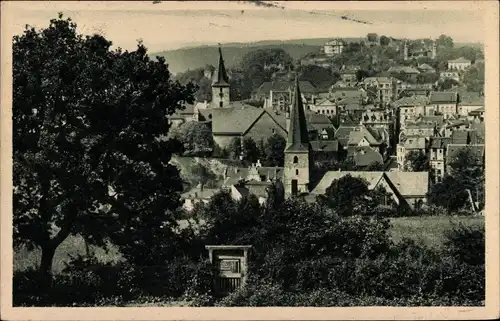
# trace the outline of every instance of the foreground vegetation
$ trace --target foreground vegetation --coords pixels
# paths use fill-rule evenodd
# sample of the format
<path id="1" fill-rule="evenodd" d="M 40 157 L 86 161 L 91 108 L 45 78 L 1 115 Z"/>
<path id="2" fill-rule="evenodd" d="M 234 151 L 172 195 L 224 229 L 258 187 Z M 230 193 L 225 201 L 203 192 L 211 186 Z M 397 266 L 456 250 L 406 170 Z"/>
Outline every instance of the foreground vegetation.
<path id="1" fill-rule="evenodd" d="M 393 241 L 397 243 L 406 238 L 419 242 L 434 248 L 441 248 L 445 240 L 445 232 L 456 227 L 460 224 L 471 228 L 484 227 L 484 217 L 472 216 L 461 216 L 457 217 L 441 216 L 424 216 L 420 217 L 406 217 L 390 218 L 390 224 L 389 233 Z M 55 274 L 59 274 L 70 261 L 72 256 L 86 254 L 86 248 L 84 240 L 80 235 L 70 237 L 63 242 L 56 252 L 54 259 L 53 270 Z M 21 247 L 14 252 L 14 269 L 17 271 L 23 271 L 36 268 L 39 264 L 41 256 L 41 252 L 37 249 L 29 250 L 25 247 Z M 104 250 L 102 247 L 90 246 L 94 256 L 101 262 L 119 262 L 122 258 L 117 248 L 110 244 Z"/>
<path id="2" fill-rule="evenodd" d="M 176 304 L 194 306 L 263 306 L 436 305 L 481 305 L 484 300 L 484 226 L 457 225 L 446 229 L 440 246 L 430 246 L 422 242 L 404 238 L 394 241 L 388 217 L 405 215 L 400 206 L 383 202 L 387 195 L 382 189 L 370 190 L 366 181 L 348 176 L 333 181 L 317 202 L 310 204 L 299 198 L 284 200 L 283 186 L 278 182 L 272 183 L 265 205 L 252 195 L 235 201 L 228 192 L 222 191 L 212 197 L 209 203 L 195 206 L 191 219 L 206 222 L 196 228 L 180 229 L 182 180 L 177 167 L 169 163 L 173 154 L 181 150 L 182 144 L 174 139 L 161 139 L 169 129 L 168 115 L 175 113 L 184 102 L 192 102 L 194 88 L 171 80 L 165 60 L 152 61 L 141 42 L 135 51 L 110 50 L 111 43 L 100 35 L 84 36 L 77 33 L 75 24 L 61 15 L 44 30 L 27 29 L 13 40 L 13 182 L 14 188 L 13 207 L 14 243 L 19 250 L 13 281 L 14 306 L 90 306 L 144 304 Z M 252 246 L 247 285 L 225 298 L 216 297 L 212 287 L 218 272 L 207 260 L 206 244 L 247 244 Z M 454 207 L 428 209 L 425 215 L 454 213 Z M 39 259 L 22 260 L 33 248 L 40 251 Z M 472 175 L 467 171 L 459 171 L 456 177 L 463 180 Z"/>

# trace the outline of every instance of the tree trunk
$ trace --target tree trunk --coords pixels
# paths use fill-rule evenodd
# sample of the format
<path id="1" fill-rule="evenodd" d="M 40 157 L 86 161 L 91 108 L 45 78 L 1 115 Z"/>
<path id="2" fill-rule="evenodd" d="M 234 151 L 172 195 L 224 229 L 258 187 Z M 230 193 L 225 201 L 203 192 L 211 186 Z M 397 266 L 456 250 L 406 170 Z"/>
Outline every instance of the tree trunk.
<path id="1" fill-rule="evenodd" d="M 55 253 L 57 247 L 49 246 L 42 246 L 42 256 L 40 265 L 39 269 L 40 275 L 40 285 L 43 289 L 43 287 L 50 287 L 52 282 L 52 266 L 53 260 Z"/>

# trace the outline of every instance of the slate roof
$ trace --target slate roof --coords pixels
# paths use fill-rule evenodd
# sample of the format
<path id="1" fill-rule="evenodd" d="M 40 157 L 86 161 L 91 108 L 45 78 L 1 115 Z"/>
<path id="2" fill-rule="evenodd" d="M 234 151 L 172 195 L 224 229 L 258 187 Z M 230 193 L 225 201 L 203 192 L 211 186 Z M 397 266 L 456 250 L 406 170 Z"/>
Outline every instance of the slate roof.
<path id="1" fill-rule="evenodd" d="M 430 148 L 435 149 L 446 149 L 447 145 L 451 142 L 451 138 L 447 137 L 433 137 L 431 138 L 430 139 Z"/>
<path id="2" fill-rule="evenodd" d="M 482 164 L 483 162 L 484 157 L 485 153 L 485 145 L 483 144 L 477 144 L 473 145 L 469 144 L 449 144 L 447 150 L 446 159 L 448 163 L 452 162 L 457 155 L 460 150 L 465 149 L 469 149 L 472 153 L 473 156 L 475 156 L 477 164 Z"/>
<path id="3" fill-rule="evenodd" d="M 459 57 L 459 58 L 453 60 L 449 60 L 448 63 L 471 63 L 471 61 L 463 57 Z"/>
<path id="4" fill-rule="evenodd" d="M 292 152 L 303 151 L 309 151 L 310 148 L 308 136 L 308 130 L 303 103 L 301 98 L 301 94 L 298 80 L 296 80 L 296 83 L 294 95 L 294 100 L 291 107 L 290 114 L 290 121 L 288 130 L 287 135 L 287 143 L 285 148 L 285 152 L 292 151 Z"/>
<path id="5" fill-rule="evenodd" d="M 356 128 L 351 131 L 350 130 L 349 137 L 347 143 L 349 145 L 358 145 L 362 140 L 364 137 L 368 141 L 370 145 L 376 145 L 380 144 L 380 141 L 375 137 L 374 137 L 373 133 L 368 130 L 365 126 L 357 126 Z"/>
<path id="6" fill-rule="evenodd" d="M 355 164 L 358 166 L 368 166 L 374 163 L 384 164 L 382 155 L 378 152 L 367 146 L 360 147 L 356 146 L 350 146 L 347 153 L 348 157 L 350 156 L 354 157 Z"/>
<path id="7" fill-rule="evenodd" d="M 229 86 L 229 78 L 225 67 L 221 49 L 219 46 L 219 60 L 218 67 L 215 72 L 214 78 L 212 86 L 217 87 L 225 87 Z"/>
<path id="8" fill-rule="evenodd" d="M 432 92 L 430 95 L 430 103 L 456 103 L 458 99 L 458 96 L 456 92 Z"/>
<path id="9" fill-rule="evenodd" d="M 451 135 L 451 143 L 454 144 L 467 144 L 469 139 L 469 135 L 468 131 L 458 130 L 454 131 L 453 131 Z"/>
<path id="10" fill-rule="evenodd" d="M 315 141 L 310 141 L 310 144 L 313 151 L 318 152 L 337 152 L 339 149 L 339 144 L 338 140 L 313 140 Z"/>
<path id="11" fill-rule="evenodd" d="M 408 97 L 404 97 L 394 102 L 394 106 L 397 107 L 406 107 L 421 106 L 425 106 L 428 102 L 428 98 L 424 95 L 415 95 Z"/>
<path id="12" fill-rule="evenodd" d="M 237 184 L 241 180 L 246 180 L 248 176 L 249 172 L 249 167 L 236 167 L 230 166 L 232 167 L 228 167 L 226 179 L 223 179 L 222 186 L 229 186 Z M 257 167 L 257 170 L 262 180 L 266 180 L 269 178 L 273 179 L 283 180 L 283 167 Z"/>
<path id="13" fill-rule="evenodd" d="M 354 130 L 356 126 L 347 126 L 341 125 L 336 131 L 334 135 L 335 139 L 338 140 L 341 145 L 346 146 L 347 146 L 349 139 L 350 132 Z"/>
<path id="14" fill-rule="evenodd" d="M 425 137 L 415 136 L 409 136 L 408 138 L 407 136 L 403 144 L 406 150 L 407 149 L 425 149 L 426 145 L 426 141 Z"/>
<path id="15" fill-rule="evenodd" d="M 484 106 L 484 97 L 479 95 L 480 94 L 472 93 L 465 93 L 460 95 L 460 101 L 458 105 L 461 106 Z"/>
<path id="16" fill-rule="evenodd" d="M 294 86 L 294 81 L 271 81 L 269 82 L 265 82 L 261 84 L 257 90 L 257 92 L 263 94 L 267 94 L 271 91 L 284 91 L 293 90 Z M 310 94 L 316 93 L 316 88 L 308 81 L 299 81 L 299 85 L 301 89 L 301 93 Z"/>
<path id="17" fill-rule="evenodd" d="M 236 103 L 232 102 L 227 108 L 216 108 L 212 109 L 212 130 L 213 134 L 244 134 L 251 126 L 265 111 L 264 109 L 255 107 L 249 105 Z"/>
<path id="18" fill-rule="evenodd" d="M 311 194 L 324 194 L 326 190 L 331 184 L 333 180 L 338 179 L 349 174 L 354 177 L 362 178 L 368 181 L 369 185 L 369 189 L 375 188 L 382 178 L 385 176 L 389 182 L 397 191 L 400 195 L 408 197 L 417 197 L 425 196 L 428 191 L 428 172 L 401 172 L 397 171 L 385 172 L 367 172 L 357 171 L 353 172 L 349 171 L 341 172 L 343 171 L 328 171 L 322 178 L 315 188 L 311 192 Z"/>

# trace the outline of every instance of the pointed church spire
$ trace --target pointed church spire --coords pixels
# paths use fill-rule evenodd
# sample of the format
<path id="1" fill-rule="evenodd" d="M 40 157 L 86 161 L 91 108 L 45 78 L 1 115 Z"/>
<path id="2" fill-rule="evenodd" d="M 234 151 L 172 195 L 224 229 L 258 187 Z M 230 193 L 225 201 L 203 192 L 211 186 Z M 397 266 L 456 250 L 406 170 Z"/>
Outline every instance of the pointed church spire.
<path id="1" fill-rule="evenodd" d="M 219 60 L 218 67 L 216 70 L 216 72 L 212 86 L 217 87 L 225 87 L 229 86 L 229 78 L 225 67 L 221 48 L 219 44 Z"/>
<path id="2" fill-rule="evenodd" d="M 307 125 L 303 104 L 302 97 L 299 86 L 298 75 L 296 75 L 294 96 L 292 105 L 290 109 L 290 121 L 288 131 L 287 143 L 285 151 L 309 151 L 309 143 Z"/>

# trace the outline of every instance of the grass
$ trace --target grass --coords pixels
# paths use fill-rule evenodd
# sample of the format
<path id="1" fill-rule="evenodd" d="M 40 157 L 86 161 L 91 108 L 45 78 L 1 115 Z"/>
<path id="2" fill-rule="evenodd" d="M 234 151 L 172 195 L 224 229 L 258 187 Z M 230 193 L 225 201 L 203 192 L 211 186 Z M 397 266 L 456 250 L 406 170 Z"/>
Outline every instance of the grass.
<path id="1" fill-rule="evenodd" d="M 484 226 L 484 217 L 455 217 L 431 216 L 429 217 L 413 217 L 391 218 L 392 227 L 390 233 L 393 240 L 397 242 L 406 237 L 422 242 L 435 248 L 439 248 L 443 243 L 444 239 L 444 232 L 461 223 L 467 226 Z M 83 238 L 78 236 L 71 236 L 62 243 L 58 248 L 54 257 L 53 270 L 55 274 L 60 273 L 72 255 L 85 254 L 85 246 Z M 37 249 L 31 251 L 25 248 L 20 248 L 14 254 L 14 270 L 25 270 L 32 267 L 38 267 L 41 255 L 41 251 Z M 121 260 L 121 255 L 115 247 L 109 246 L 109 251 L 96 247 L 90 247 L 100 261 L 105 262 L 115 262 Z"/>
<path id="2" fill-rule="evenodd" d="M 435 216 L 428 216 L 424 217 L 412 217 L 392 218 L 391 220 L 392 227 L 390 231 L 392 239 L 396 242 L 400 241 L 404 237 L 410 238 L 417 241 L 420 241 L 429 246 L 436 248 L 438 248 L 442 246 L 444 239 L 444 232 L 451 229 L 461 223 L 467 226 L 484 226 L 484 217 L 478 216 L 465 216 L 457 217 Z"/>

